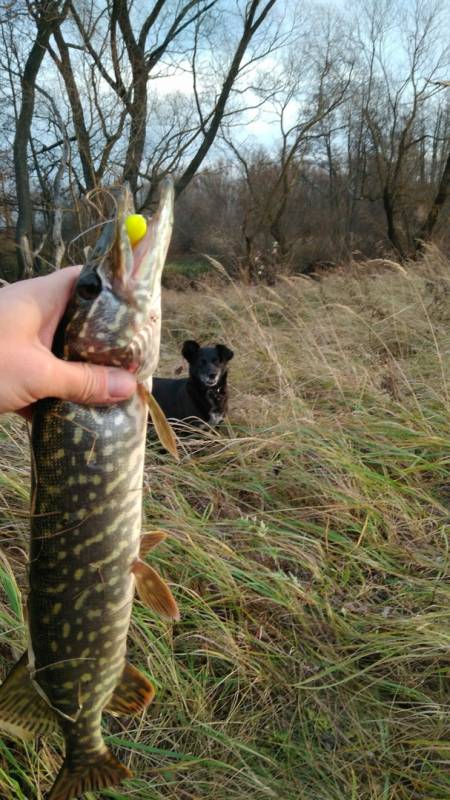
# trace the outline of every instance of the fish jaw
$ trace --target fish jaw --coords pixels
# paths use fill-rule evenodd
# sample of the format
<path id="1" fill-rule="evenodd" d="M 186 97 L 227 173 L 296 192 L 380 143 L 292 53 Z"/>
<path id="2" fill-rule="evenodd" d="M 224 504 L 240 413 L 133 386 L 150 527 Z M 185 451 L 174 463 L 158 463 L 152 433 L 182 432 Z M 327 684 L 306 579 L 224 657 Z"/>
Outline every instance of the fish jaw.
<path id="1" fill-rule="evenodd" d="M 70 360 L 80 360 L 105 365 L 120 366 L 135 372 L 139 380 L 146 380 L 156 368 L 159 352 L 161 317 L 161 278 L 173 226 L 174 187 L 172 179 L 168 178 L 162 183 L 160 200 L 157 212 L 149 221 L 146 236 L 132 250 L 125 224 L 126 217 L 133 211 L 131 196 L 126 186 L 118 199 L 115 218 L 107 224 L 79 278 L 66 314 L 64 355 Z M 92 287 L 99 292 L 89 297 Z"/>
<path id="2" fill-rule="evenodd" d="M 158 362 L 160 346 L 161 318 L 161 289 L 162 275 L 173 227 L 174 188 L 172 179 L 165 179 L 162 185 L 159 206 L 156 214 L 149 220 L 147 232 L 145 236 L 134 249 L 134 257 L 133 270 L 130 282 L 133 296 L 137 299 L 142 292 L 145 321 L 141 329 L 135 350 L 136 363 L 140 365 L 135 374 L 140 381 L 147 380 L 154 372 Z M 143 345 L 138 350 L 141 341 Z"/>

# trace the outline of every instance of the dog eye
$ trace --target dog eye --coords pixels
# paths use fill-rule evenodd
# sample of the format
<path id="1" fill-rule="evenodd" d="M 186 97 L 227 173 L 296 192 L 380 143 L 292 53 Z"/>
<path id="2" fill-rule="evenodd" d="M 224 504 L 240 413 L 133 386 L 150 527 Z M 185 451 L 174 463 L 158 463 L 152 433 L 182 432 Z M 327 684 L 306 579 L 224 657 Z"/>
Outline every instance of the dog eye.
<path id="1" fill-rule="evenodd" d="M 95 299 L 99 295 L 102 290 L 102 282 L 96 271 L 90 271 L 81 276 L 77 284 L 76 290 L 78 294 L 82 299 L 87 301 Z"/>

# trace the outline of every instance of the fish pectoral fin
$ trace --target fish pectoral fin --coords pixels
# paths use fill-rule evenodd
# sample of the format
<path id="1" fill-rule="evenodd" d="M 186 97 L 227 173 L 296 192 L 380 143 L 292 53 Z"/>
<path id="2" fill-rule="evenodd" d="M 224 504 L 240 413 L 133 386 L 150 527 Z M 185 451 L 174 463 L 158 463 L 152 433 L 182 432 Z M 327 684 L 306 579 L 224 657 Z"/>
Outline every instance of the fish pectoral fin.
<path id="1" fill-rule="evenodd" d="M 57 715 L 37 692 L 32 683 L 28 665 L 28 654 L 26 651 L 10 672 L 0 688 L 0 729 L 13 736 L 24 740 L 31 739 L 36 736 L 50 733 L 58 728 Z"/>
<path id="2" fill-rule="evenodd" d="M 139 597 L 144 604 L 153 610 L 158 614 L 169 619 L 179 620 L 180 616 L 176 602 L 169 587 L 154 569 L 140 559 L 137 559 L 132 566 L 132 571 L 135 577 L 137 590 Z"/>
<path id="3" fill-rule="evenodd" d="M 87 792 L 92 792 L 120 784 L 124 780 L 131 777 L 132 773 L 123 765 L 117 761 L 110 751 L 107 749 L 94 760 L 91 754 L 84 764 L 80 756 L 77 762 L 70 762 L 70 755 L 66 758 L 54 784 L 48 796 L 48 800 L 69 800 L 80 797 Z"/>
<path id="4" fill-rule="evenodd" d="M 136 668 L 127 662 L 119 682 L 110 700 L 103 710 L 114 715 L 131 715 L 143 712 L 153 699 L 155 692 L 153 684 Z"/>
<path id="5" fill-rule="evenodd" d="M 144 559 L 150 550 L 154 549 L 155 547 L 167 538 L 167 534 L 163 531 L 155 530 L 142 535 L 140 541 L 140 549 L 139 554 L 142 559 Z"/>
<path id="6" fill-rule="evenodd" d="M 177 438 L 170 424 L 155 398 L 143 383 L 139 385 L 141 395 L 148 406 L 151 419 L 157 435 L 163 447 L 179 462 L 179 457 L 177 445 Z"/>

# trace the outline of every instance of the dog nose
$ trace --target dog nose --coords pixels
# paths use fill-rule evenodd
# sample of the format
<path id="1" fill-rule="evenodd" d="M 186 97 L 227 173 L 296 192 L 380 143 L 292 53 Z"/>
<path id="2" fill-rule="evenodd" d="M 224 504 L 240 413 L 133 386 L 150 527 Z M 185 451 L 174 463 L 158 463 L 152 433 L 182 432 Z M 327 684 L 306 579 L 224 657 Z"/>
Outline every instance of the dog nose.
<path id="1" fill-rule="evenodd" d="M 209 376 L 208 376 L 210 380 L 212 380 L 216 378 L 216 373 L 211 373 L 213 372 L 209 373 Z"/>

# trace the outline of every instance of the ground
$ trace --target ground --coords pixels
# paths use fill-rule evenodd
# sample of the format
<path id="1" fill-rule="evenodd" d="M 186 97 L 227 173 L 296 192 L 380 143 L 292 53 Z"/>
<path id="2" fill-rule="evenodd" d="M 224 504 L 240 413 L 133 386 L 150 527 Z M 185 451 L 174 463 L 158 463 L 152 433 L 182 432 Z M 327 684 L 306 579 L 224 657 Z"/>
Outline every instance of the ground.
<path id="1" fill-rule="evenodd" d="M 447 800 L 450 796 L 449 668 L 450 346 L 450 264 L 430 250 L 422 263 L 403 267 L 381 262 L 349 267 L 320 281 L 288 277 L 271 288 L 217 284 L 199 291 L 163 294 L 164 324 L 159 374 L 170 376 L 181 362 L 180 343 L 187 337 L 207 343 L 224 342 L 236 352 L 230 367 L 230 418 L 219 434 L 200 434 L 183 444 L 180 464 L 149 448 L 145 484 L 146 529 L 162 528 L 171 535 L 152 557 L 152 562 L 171 584 L 183 617 L 174 625 L 158 620 L 137 602 L 130 632 L 130 660 L 153 677 L 159 691 L 144 720 L 104 721 L 110 743 L 137 776 L 121 789 L 105 791 L 97 797 L 142 800 L 267 800 Z M 22 422 L 4 418 L 0 436 L 0 525 L 2 602 L 0 606 L 0 650 L 3 673 L 25 644 L 20 591 L 25 591 L 29 455 Z M 55 735 L 33 747 L 0 738 L 0 790 L 5 800 L 41 800 L 60 763 L 61 741 Z"/>

